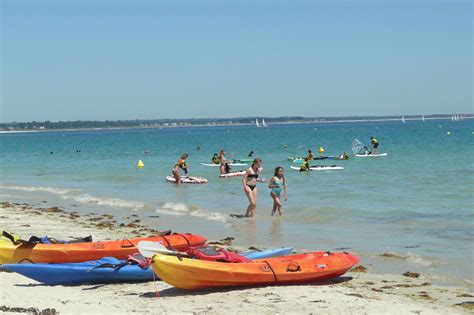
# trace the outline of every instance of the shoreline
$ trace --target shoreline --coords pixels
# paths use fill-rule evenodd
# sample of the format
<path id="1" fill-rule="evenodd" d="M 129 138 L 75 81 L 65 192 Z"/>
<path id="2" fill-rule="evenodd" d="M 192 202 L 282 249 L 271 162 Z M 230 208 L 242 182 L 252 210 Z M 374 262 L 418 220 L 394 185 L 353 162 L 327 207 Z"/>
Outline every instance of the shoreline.
<path id="1" fill-rule="evenodd" d="M 205 124 L 195 124 L 170 126 L 155 126 L 113 127 L 82 128 L 51 129 L 16 130 L 0 130 L 0 134 L 5 134 L 47 132 L 56 132 L 63 131 L 67 132 L 82 131 L 93 131 L 116 130 L 123 130 L 142 129 L 144 130 L 184 128 L 201 127 L 224 127 L 247 126 L 254 126 L 254 123 L 207 123 Z M 352 123 L 375 122 L 388 122 L 401 121 L 401 118 L 381 118 L 379 119 L 375 118 L 373 119 L 355 119 L 333 120 L 319 120 L 298 121 L 276 122 L 268 123 L 268 126 L 275 125 L 290 125 L 319 124 L 342 123 Z M 446 120 L 451 121 L 450 117 L 428 117 L 424 120 Z M 405 118 L 405 121 L 422 121 L 422 118 L 415 118 Z M 474 116 L 466 116 L 462 118 L 465 120 L 474 119 Z M 267 127 L 262 127 L 260 128 L 264 129 Z"/>
<path id="2" fill-rule="evenodd" d="M 309 313 L 316 311 L 320 313 L 390 313 L 394 314 L 416 312 L 461 314 L 470 311 L 474 311 L 474 295 L 467 288 L 441 286 L 433 283 L 424 274 L 417 278 L 411 278 L 400 275 L 385 275 L 368 272 L 350 272 L 332 282 L 303 285 L 238 288 L 200 291 L 187 291 L 174 288 L 161 281 L 155 282 L 162 298 L 155 298 L 154 282 L 125 284 L 65 286 L 46 286 L 38 284 L 34 281 L 14 273 L 1 272 L 3 292 L 1 304 L 5 310 L 16 308 L 54 309 L 61 313 L 79 313 L 104 312 L 108 313 L 153 312 L 168 312 L 191 313 L 197 312 L 212 313 L 224 313 L 224 308 L 237 312 L 258 312 L 262 313 L 287 312 Z M 133 215 L 129 215 L 130 224 L 118 223 L 113 215 L 83 214 L 54 207 L 32 206 L 28 204 L 12 203 L 4 201 L 0 207 L 0 216 L 3 222 L 3 229 L 22 235 L 25 239 L 32 235 L 65 238 L 92 235 L 94 240 L 117 239 L 148 235 L 157 231 L 141 225 Z M 454 306 L 461 303 L 465 306 Z"/>

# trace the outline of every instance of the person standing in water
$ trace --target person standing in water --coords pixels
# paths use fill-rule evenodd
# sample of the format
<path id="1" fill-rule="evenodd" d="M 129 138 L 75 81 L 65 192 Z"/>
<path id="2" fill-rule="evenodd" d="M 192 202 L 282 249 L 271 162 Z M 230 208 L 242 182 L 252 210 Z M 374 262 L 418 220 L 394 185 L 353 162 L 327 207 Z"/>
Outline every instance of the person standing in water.
<path id="1" fill-rule="evenodd" d="M 280 195 L 283 185 L 284 195 L 284 200 L 286 201 L 288 200 L 287 193 L 287 186 L 286 179 L 284 176 L 284 171 L 282 167 L 276 167 L 275 170 L 274 175 L 270 181 L 269 186 L 271 189 L 271 196 L 274 202 L 272 211 L 271 215 L 273 216 L 277 211 L 280 216 L 282 215 L 282 204 Z"/>
<path id="2" fill-rule="evenodd" d="M 313 155 L 312 150 L 309 149 L 308 152 L 306 159 L 309 161 L 313 160 L 314 158 L 314 153 Z"/>
<path id="3" fill-rule="evenodd" d="M 227 152 L 223 149 L 222 148 L 219 155 L 220 165 L 220 174 L 224 174 L 229 173 L 230 169 L 229 165 L 227 164 L 230 162 L 228 162 L 225 157 L 226 153 Z"/>
<path id="4" fill-rule="evenodd" d="M 176 163 L 172 171 L 174 177 L 176 182 L 176 184 L 180 184 L 181 180 L 181 177 L 179 169 L 181 168 L 185 173 L 186 176 L 188 173 L 188 169 L 186 163 L 186 159 L 188 158 L 188 154 L 186 153 L 184 153 L 181 157 Z"/>
<path id="5" fill-rule="evenodd" d="M 256 158 L 253 162 L 250 168 L 248 168 L 245 174 L 242 179 L 244 190 L 247 196 L 249 201 L 249 205 L 245 214 L 245 217 L 252 217 L 256 215 L 257 195 L 258 192 L 257 187 L 257 182 L 264 182 L 264 179 L 259 179 L 258 171 L 261 167 L 262 162 L 260 158 Z"/>
<path id="6" fill-rule="evenodd" d="M 372 155 L 376 155 L 377 153 L 377 149 L 379 144 L 377 139 L 373 137 L 370 137 L 371 141 L 371 150 L 370 154 Z"/>

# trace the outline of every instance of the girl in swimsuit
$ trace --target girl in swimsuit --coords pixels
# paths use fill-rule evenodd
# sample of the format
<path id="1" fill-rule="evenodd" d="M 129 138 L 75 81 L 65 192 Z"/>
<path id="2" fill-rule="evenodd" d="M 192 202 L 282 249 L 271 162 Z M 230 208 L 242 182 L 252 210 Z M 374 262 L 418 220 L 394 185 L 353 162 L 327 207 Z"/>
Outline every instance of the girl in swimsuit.
<path id="1" fill-rule="evenodd" d="M 188 154 L 186 153 L 184 153 L 181 157 L 176 163 L 172 171 L 172 173 L 176 181 L 176 184 L 179 184 L 181 182 L 181 178 L 179 170 L 180 168 L 184 170 L 184 171 L 187 176 L 188 171 L 186 163 L 186 159 L 188 158 Z"/>
<path id="2" fill-rule="evenodd" d="M 270 181 L 269 186 L 272 190 L 271 191 L 271 196 L 274 202 L 272 211 L 271 215 L 274 215 L 277 210 L 279 215 L 282 215 L 282 204 L 280 195 L 283 185 L 284 193 L 284 198 L 286 202 L 288 200 L 287 193 L 287 188 L 286 179 L 284 176 L 282 167 L 276 167 L 275 170 L 274 177 Z"/>
<path id="3" fill-rule="evenodd" d="M 250 168 L 248 169 L 243 177 L 242 182 L 244 187 L 244 191 L 249 199 L 249 205 L 246 212 L 245 217 L 251 217 L 255 216 L 256 212 L 257 196 L 257 188 L 256 186 L 257 182 L 264 182 L 264 179 L 259 179 L 259 175 L 257 173 L 261 166 L 262 161 L 257 157 L 253 162 Z"/>

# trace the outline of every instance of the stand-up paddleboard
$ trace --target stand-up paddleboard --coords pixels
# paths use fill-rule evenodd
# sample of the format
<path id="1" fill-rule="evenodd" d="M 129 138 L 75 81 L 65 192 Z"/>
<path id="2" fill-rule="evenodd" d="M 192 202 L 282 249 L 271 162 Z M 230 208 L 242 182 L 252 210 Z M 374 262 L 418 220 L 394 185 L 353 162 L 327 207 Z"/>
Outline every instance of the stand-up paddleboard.
<path id="1" fill-rule="evenodd" d="M 205 178 L 201 177 L 197 177 L 181 176 L 181 183 L 192 184 L 204 184 L 208 182 L 209 181 Z M 176 181 L 174 177 L 175 176 L 167 176 L 166 179 L 169 182 L 171 182 L 175 183 Z"/>
<path id="2" fill-rule="evenodd" d="M 344 158 L 341 156 L 320 156 L 318 157 L 314 157 L 313 160 L 347 160 L 350 158 Z M 289 157 L 287 158 L 293 161 L 293 163 L 302 163 L 304 160 L 304 158 L 292 158 Z"/>
<path id="3" fill-rule="evenodd" d="M 301 163 L 305 160 L 304 159 L 303 157 L 287 157 L 289 161 L 290 160 L 294 163 Z"/>
<path id="4" fill-rule="evenodd" d="M 243 176 L 245 175 L 246 171 L 236 171 L 238 172 L 233 172 L 225 174 L 220 174 L 219 177 L 224 178 L 236 177 Z"/>
<path id="5" fill-rule="evenodd" d="M 203 166 L 214 167 L 220 167 L 220 164 L 206 163 L 199 163 Z M 229 163 L 230 166 L 247 166 L 247 164 L 243 163 Z"/>
<path id="6" fill-rule="evenodd" d="M 353 155 L 356 157 L 383 157 L 388 155 L 388 153 L 382 153 L 380 154 L 359 154 Z"/>
<path id="7" fill-rule="evenodd" d="M 254 159 L 252 158 L 245 158 L 243 159 L 235 159 L 231 160 L 233 164 L 234 163 L 249 163 L 254 161 Z"/>
<path id="8" fill-rule="evenodd" d="M 344 168 L 344 167 L 333 165 L 332 166 L 326 165 L 323 165 L 319 166 L 311 166 L 309 169 L 309 171 L 324 171 L 339 170 L 343 170 Z M 300 167 L 292 166 L 289 167 L 294 170 L 300 171 Z"/>
<path id="9" fill-rule="evenodd" d="M 343 155 L 339 155 L 341 156 L 321 156 L 313 158 L 313 160 L 348 160 L 349 158 L 347 155 L 345 159 Z"/>

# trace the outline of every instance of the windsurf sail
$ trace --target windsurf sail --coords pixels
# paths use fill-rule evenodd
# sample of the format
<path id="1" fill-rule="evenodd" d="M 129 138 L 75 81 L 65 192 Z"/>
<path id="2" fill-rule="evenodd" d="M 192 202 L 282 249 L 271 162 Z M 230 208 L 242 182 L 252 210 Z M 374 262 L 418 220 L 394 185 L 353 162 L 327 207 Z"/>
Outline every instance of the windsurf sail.
<path id="1" fill-rule="evenodd" d="M 354 139 L 352 143 L 352 151 L 354 155 L 369 154 L 370 152 L 366 146 L 361 142 L 357 139 Z"/>

